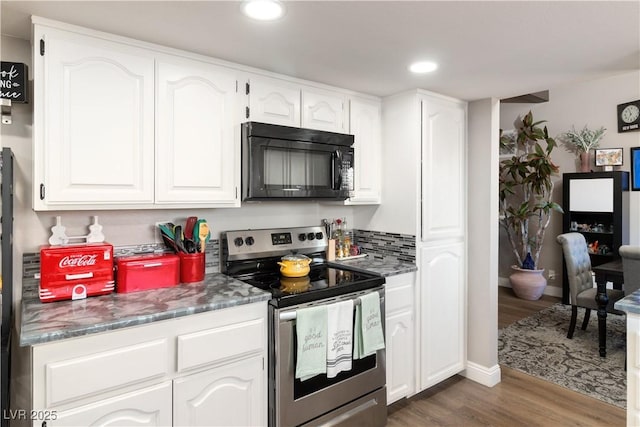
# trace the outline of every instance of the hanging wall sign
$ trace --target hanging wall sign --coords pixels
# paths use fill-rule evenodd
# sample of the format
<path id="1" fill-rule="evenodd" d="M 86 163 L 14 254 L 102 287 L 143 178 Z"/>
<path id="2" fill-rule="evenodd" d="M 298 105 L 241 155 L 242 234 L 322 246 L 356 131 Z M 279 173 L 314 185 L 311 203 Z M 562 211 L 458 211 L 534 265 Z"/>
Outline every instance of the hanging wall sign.
<path id="1" fill-rule="evenodd" d="M 0 69 L 0 98 L 10 100 L 14 103 L 28 103 L 28 95 L 27 91 L 28 87 L 28 67 L 23 63 L 6 62 L 2 61 Z"/>

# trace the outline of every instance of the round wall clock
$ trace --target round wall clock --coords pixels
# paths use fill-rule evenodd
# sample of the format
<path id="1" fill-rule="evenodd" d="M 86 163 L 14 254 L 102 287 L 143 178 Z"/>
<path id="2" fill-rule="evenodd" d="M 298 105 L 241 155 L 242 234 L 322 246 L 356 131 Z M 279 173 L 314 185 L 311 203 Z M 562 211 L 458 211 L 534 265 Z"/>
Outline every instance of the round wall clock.
<path id="1" fill-rule="evenodd" d="M 630 103 L 619 104 L 617 107 L 618 132 L 636 131 L 640 130 L 640 100 L 629 102 Z"/>

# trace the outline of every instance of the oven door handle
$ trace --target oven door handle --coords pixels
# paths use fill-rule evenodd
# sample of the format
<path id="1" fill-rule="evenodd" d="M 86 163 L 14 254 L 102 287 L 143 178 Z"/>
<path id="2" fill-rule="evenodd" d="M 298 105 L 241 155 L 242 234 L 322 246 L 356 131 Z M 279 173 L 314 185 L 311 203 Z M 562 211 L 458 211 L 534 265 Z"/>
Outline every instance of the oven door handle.
<path id="1" fill-rule="evenodd" d="M 290 311 L 286 311 L 279 313 L 279 319 L 281 322 L 292 321 L 290 320 L 295 320 L 297 316 L 297 310 L 288 310 Z M 358 297 L 351 299 L 354 303 L 354 307 L 360 305 L 361 301 L 360 297 Z M 384 295 L 380 296 L 380 303 L 383 304 L 384 302 Z"/>

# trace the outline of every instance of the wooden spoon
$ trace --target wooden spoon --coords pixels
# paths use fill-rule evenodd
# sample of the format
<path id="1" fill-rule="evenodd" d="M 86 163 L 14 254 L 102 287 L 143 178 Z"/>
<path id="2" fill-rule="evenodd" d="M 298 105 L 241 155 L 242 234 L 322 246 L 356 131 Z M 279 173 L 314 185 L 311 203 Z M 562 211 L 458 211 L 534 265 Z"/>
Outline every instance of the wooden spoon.
<path id="1" fill-rule="evenodd" d="M 198 229 L 198 234 L 200 242 L 201 248 L 200 252 L 204 253 L 207 241 L 209 241 L 210 237 L 210 231 L 207 223 L 203 220 L 202 219 L 200 223 Z"/>

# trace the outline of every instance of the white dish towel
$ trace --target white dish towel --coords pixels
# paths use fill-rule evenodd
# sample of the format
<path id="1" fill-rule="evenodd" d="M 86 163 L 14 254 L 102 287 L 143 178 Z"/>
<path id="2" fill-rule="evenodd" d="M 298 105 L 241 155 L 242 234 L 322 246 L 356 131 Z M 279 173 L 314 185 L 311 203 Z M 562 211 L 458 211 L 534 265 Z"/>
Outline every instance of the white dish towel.
<path id="1" fill-rule="evenodd" d="M 339 372 L 352 370 L 352 348 L 353 326 L 353 300 L 348 300 L 328 305 L 327 310 L 327 378 L 334 378 Z"/>

